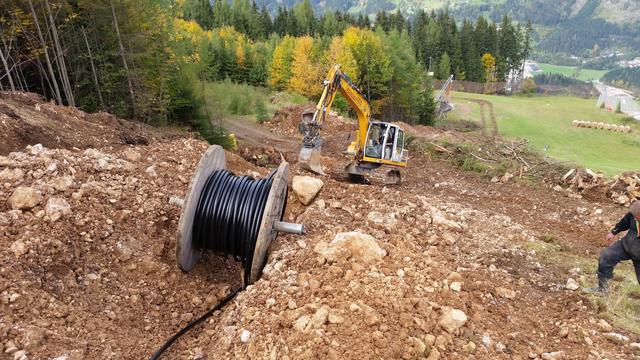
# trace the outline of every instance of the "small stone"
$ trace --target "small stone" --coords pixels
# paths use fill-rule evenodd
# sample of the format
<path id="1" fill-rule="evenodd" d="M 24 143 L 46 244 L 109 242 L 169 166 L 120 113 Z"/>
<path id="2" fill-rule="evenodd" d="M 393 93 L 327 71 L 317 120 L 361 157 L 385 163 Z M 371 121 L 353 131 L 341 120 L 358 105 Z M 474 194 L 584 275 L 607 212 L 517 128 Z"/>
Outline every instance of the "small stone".
<path id="1" fill-rule="evenodd" d="M 318 243 L 313 250 L 321 255 L 330 262 L 334 262 L 341 258 L 350 258 L 365 263 L 376 262 L 386 255 L 386 251 L 381 248 L 376 240 L 370 235 L 358 232 L 348 232 L 344 233 L 338 233 L 329 244 L 322 242 Z"/>
<path id="2" fill-rule="evenodd" d="M 328 317 L 328 319 L 329 323 L 334 324 L 339 324 L 344 322 L 344 319 L 338 312 L 334 311 L 330 311 Z"/>
<path id="3" fill-rule="evenodd" d="M 550 352 L 542 353 L 541 358 L 544 360 L 557 360 L 562 359 L 564 355 L 564 351 L 557 351 L 555 352 Z"/>
<path id="4" fill-rule="evenodd" d="M 495 291 L 497 296 L 502 297 L 508 299 L 513 299 L 517 296 L 516 295 L 515 291 L 501 287 L 499 287 L 495 289 Z"/>
<path id="5" fill-rule="evenodd" d="M 464 312 L 460 310 L 451 308 L 442 308 L 442 314 L 439 321 L 439 325 L 446 331 L 449 333 L 453 333 L 465 324 L 468 318 Z"/>
<path id="6" fill-rule="evenodd" d="M 196 296 L 194 296 L 191 301 L 193 305 L 198 306 L 202 304 L 202 299 L 200 297 Z"/>
<path id="7" fill-rule="evenodd" d="M 320 329 L 324 325 L 327 320 L 329 314 L 329 310 L 330 308 L 326 305 L 321 306 L 312 317 L 307 325 L 306 331 L 307 330 L 308 331 L 314 329 Z"/>
<path id="8" fill-rule="evenodd" d="M 12 209 L 27 210 L 32 208 L 36 206 L 42 202 L 42 195 L 38 191 L 33 188 L 29 187 L 23 187 L 21 186 L 16 188 L 10 197 L 9 196 L 8 202 Z"/>
<path id="9" fill-rule="evenodd" d="M 310 317 L 306 315 L 304 315 L 294 321 L 293 328 L 299 331 L 305 331 L 306 328 L 310 321 Z"/>
<path id="10" fill-rule="evenodd" d="M 316 201 L 316 203 L 317 207 L 321 210 L 324 210 L 326 207 L 326 202 L 322 199 L 320 199 Z"/>
<path id="11" fill-rule="evenodd" d="M 426 351 L 427 347 L 427 346 L 423 341 L 418 338 L 414 337 L 411 337 L 410 340 L 413 344 L 413 345 L 416 350 L 418 354 L 422 354 Z"/>
<path id="12" fill-rule="evenodd" d="M 629 342 L 630 339 L 626 336 L 617 333 L 611 332 L 604 334 L 604 337 L 613 342 L 623 345 Z"/>
<path id="13" fill-rule="evenodd" d="M 437 360 L 440 358 L 440 354 L 438 350 L 436 349 L 432 349 L 427 358 L 427 360 Z"/>
<path id="14" fill-rule="evenodd" d="M 249 341 L 251 334 L 248 330 L 242 330 L 240 337 L 241 342 L 245 343 Z"/>
<path id="15" fill-rule="evenodd" d="M 10 303 L 14 303 L 20 296 L 20 294 L 16 293 L 12 293 L 9 298 L 9 301 Z"/>
<path id="16" fill-rule="evenodd" d="M 470 341 L 469 343 L 463 346 L 463 351 L 465 351 L 467 353 L 472 354 L 474 353 L 476 349 L 476 345 L 474 342 Z"/>
<path id="17" fill-rule="evenodd" d="M 22 350 L 15 352 L 13 358 L 15 360 L 25 360 L 26 358 L 26 352 L 25 350 Z"/>
<path id="18" fill-rule="evenodd" d="M 5 345 L 6 348 L 5 348 L 4 352 L 7 354 L 13 354 L 19 350 L 13 341 L 9 340 Z"/>
<path id="19" fill-rule="evenodd" d="M 432 334 L 427 334 L 425 337 L 425 342 L 426 342 L 428 346 L 432 347 L 435 343 L 436 339 L 436 336 Z"/>
<path id="20" fill-rule="evenodd" d="M 304 205 L 309 205 L 313 200 L 322 188 L 324 184 L 322 180 L 309 176 L 294 176 L 292 183 L 292 188 L 294 193 L 297 197 L 300 202 Z"/>
<path id="21" fill-rule="evenodd" d="M 364 313 L 364 322 L 369 326 L 371 326 L 376 325 L 380 323 L 380 318 L 377 312 L 371 308 L 367 307 Z"/>
<path id="22" fill-rule="evenodd" d="M 561 328 L 560 329 L 558 335 L 561 338 L 566 338 L 568 336 L 569 332 L 569 328 L 567 327 L 563 327 Z"/>
<path id="23" fill-rule="evenodd" d="M 462 286 L 460 282 L 454 282 L 449 285 L 451 286 L 449 286 L 452 291 L 459 292 L 461 291 L 461 286 Z"/>
<path id="24" fill-rule="evenodd" d="M 52 221 L 55 221 L 61 217 L 61 216 L 66 215 L 71 213 L 71 208 L 67 201 L 62 198 L 58 198 L 54 197 L 49 199 L 45 207 L 45 213 L 50 217 Z"/>
<path id="25" fill-rule="evenodd" d="M 362 308 L 358 305 L 354 303 L 351 303 L 350 306 L 350 311 L 354 312 L 358 312 L 362 310 Z"/>
<path id="26" fill-rule="evenodd" d="M 293 310 L 297 308 L 297 306 L 296 302 L 292 299 L 291 298 L 288 302 L 287 307 L 291 310 Z"/>
<path id="27" fill-rule="evenodd" d="M 458 282 L 462 280 L 462 276 L 457 272 L 453 271 L 455 272 L 452 272 L 448 275 L 447 280 L 454 281 L 458 281 Z"/>
<path id="28" fill-rule="evenodd" d="M 142 157 L 140 153 L 132 149 L 128 148 L 127 149 L 123 151 L 122 156 L 124 159 L 130 162 L 136 162 L 140 161 Z"/>
<path id="29" fill-rule="evenodd" d="M 27 253 L 28 249 L 27 249 L 26 245 L 22 239 L 18 239 L 11 244 L 10 249 L 13 252 L 16 257 L 19 257 Z"/>
<path id="30" fill-rule="evenodd" d="M 276 300 L 272 298 L 270 298 L 266 300 L 265 303 L 266 308 L 268 308 L 272 307 L 276 304 Z"/>
<path id="31" fill-rule="evenodd" d="M 629 348 L 630 348 L 636 352 L 640 352 L 640 343 L 636 343 L 634 342 L 629 344 Z"/>
<path id="32" fill-rule="evenodd" d="M 579 289 L 580 287 L 576 281 L 572 278 L 568 278 L 567 282 L 565 286 L 566 289 L 572 291 Z"/>
<path id="33" fill-rule="evenodd" d="M 602 331 L 605 332 L 609 332 L 613 330 L 613 328 L 608 322 L 603 319 L 600 319 L 597 324 L 598 328 Z"/>

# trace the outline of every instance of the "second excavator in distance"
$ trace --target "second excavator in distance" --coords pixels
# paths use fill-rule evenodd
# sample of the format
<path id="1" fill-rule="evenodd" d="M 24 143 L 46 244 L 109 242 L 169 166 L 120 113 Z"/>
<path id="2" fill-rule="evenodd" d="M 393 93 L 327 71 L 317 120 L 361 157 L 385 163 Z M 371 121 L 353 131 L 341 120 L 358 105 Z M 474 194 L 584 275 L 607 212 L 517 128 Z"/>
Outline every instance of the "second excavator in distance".
<path id="1" fill-rule="evenodd" d="M 400 183 L 401 178 L 399 169 L 407 165 L 408 152 L 404 147 L 404 130 L 397 125 L 389 122 L 376 121 L 371 118 L 371 106 L 364 95 L 341 69 L 341 65 L 337 64 L 330 69 L 323 83 L 323 92 L 315 109 L 303 112 L 299 128 L 304 136 L 303 144 L 298 161 L 302 168 L 318 174 L 324 174 L 320 161 L 320 154 L 323 141 L 320 131 L 338 90 L 355 111 L 357 115 L 357 124 L 355 132 L 355 139 L 348 147 L 346 153 L 352 158 L 352 162 L 346 166 L 345 171 L 353 179 L 358 181 L 375 179 L 380 179 L 385 184 L 396 184 Z"/>

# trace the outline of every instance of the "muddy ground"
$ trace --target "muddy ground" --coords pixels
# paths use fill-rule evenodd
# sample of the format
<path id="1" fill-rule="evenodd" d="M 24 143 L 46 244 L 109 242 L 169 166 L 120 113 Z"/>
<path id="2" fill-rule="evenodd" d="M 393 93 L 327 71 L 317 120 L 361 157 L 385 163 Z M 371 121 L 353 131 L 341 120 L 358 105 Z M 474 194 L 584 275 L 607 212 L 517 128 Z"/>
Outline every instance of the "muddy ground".
<path id="1" fill-rule="evenodd" d="M 274 244 L 263 277 L 212 318 L 180 339 L 164 356 L 168 359 L 366 359 L 373 358 L 396 359 L 633 359 L 637 335 L 604 324 L 593 300 L 565 287 L 569 278 L 595 280 L 594 268 L 579 268 L 571 261 L 576 255 L 597 257 L 602 237 L 626 210 L 607 201 L 591 200 L 552 190 L 551 185 L 532 185 L 514 180 L 496 184 L 479 174 L 461 171 L 450 164 L 413 153 L 400 186 L 387 187 L 348 183 L 335 176 L 321 176 L 324 186 L 312 204 L 304 207 L 290 191 L 285 218 L 306 224 L 307 236 L 281 235 Z M 175 263 L 175 235 L 180 209 L 167 204 L 170 195 L 184 196 L 196 164 L 209 145 L 193 136 L 162 138 L 140 130 L 148 142 L 131 145 L 109 138 L 104 144 L 93 143 L 86 149 L 70 143 L 24 147 L 42 141 L 37 137 L 15 144 L 0 161 L 0 343 L 3 359 L 146 359 L 170 336 L 208 309 L 240 283 L 239 266 L 234 260 L 208 255 L 189 273 L 180 272 Z M 267 124 L 246 131 L 248 137 L 281 137 L 276 146 L 262 146 L 257 139 L 241 142 L 236 154 L 227 153 L 228 167 L 239 174 L 267 174 L 276 164 L 282 151 L 287 159 L 296 159 L 295 107 Z M 369 261 L 352 253 L 330 256 L 324 251 L 338 233 L 355 231 L 372 236 L 386 255 Z M 351 123 L 337 119 L 325 127 L 324 164 L 329 169 L 339 168 Z M 34 206 L 20 210 L 12 209 L 9 200 L 19 186 L 35 189 Z M 451 327 L 447 318 L 455 308 L 467 318 Z M 559 257 L 550 259 L 543 250 L 551 239 Z M 611 331 L 629 337 L 619 343 L 609 339 Z M 53 125 L 47 133 L 67 132 L 63 125 Z M 421 128 L 418 135 L 430 136 L 439 132 Z M 292 164 L 293 175 L 308 175 Z M 66 202 L 68 210 L 53 205 Z M 49 104 L 59 115 L 64 110 Z"/>

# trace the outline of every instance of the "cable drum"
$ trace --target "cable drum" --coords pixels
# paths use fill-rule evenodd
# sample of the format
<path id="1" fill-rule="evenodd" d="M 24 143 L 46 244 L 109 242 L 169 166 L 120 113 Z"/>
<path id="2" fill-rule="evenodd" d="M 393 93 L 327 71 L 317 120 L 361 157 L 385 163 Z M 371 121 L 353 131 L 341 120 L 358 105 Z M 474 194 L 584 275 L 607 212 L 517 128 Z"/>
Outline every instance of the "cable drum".
<path id="1" fill-rule="evenodd" d="M 242 262 L 244 270 L 244 282 L 248 283 L 252 268 L 253 257 L 259 230 L 270 190 L 273 183 L 274 171 L 265 179 L 255 179 L 249 176 L 236 176 L 228 170 L 221 169 L 210 174 L 202 190 L 197 204 L 192 232 L 193 245 L 202 250 L 210 250 L 217 254 L 233 256 Z M 281 214 L 278 220 L 283 219 Z"/>
<path id="2" fill-rule="evenodd" d="M 176 256 L 178 267 L 187 272 L 194 267 L 203 251 L 210 251 L 220 255 L 232 256 L 241 261 L 243 266 L 242 285 L 231 292 L 214 307 L 179 331 L 165 342 L 160 349 L 151 356 L 151 360 L 157 360 L 181 336 L 227 304 L 248 285 L 257 281 L 266 262 L 268 249 L 279 232 L 298 234 L 305 234 L 304 225 L 282 222 L 287 199 L 289 164 L 283 159 L 280 165 L 265 178 L 259 180 L 249 176 L 236 176 L 225 168 L 225 151 L 219 146 L 213 145 L 205 153 L 199 162 L 184 199 L 174 196 L 169 199 L 169 203 L 182 208 L 177 231 Z"/>

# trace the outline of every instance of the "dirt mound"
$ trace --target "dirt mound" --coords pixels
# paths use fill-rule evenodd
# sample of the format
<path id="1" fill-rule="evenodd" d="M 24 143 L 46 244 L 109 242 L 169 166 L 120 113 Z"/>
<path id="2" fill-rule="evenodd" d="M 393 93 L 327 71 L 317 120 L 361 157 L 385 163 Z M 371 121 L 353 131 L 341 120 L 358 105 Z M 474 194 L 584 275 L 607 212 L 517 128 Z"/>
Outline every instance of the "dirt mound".
<path id="1" fill-rule="evenodd" d="M 640 172 L 625 172 L 618 175 L 611 179 L 605 178 L 603 174 L 597 173 L 589 169 L 580 169 L 572 169 L 562 177 L 562 181 L 569 186 L 568 190 L 572 190 L 581 194 L 593 195 L 595 194 L 609 198 L 614 202 L 621 205 L 628 206 L 635 201 L 640 199 Z"/>
<path id="2" fill-rule="evenodd" d="M 12 151 L 18 151 L 26 146 L 39 143 L 52 148 L 84 148 L 102 146 L 109 144 L 148 144 L 157 132 L 151 128 L 142 124 L 119 119 L 112 115 L 104 112 L 89 114 L 77 109 L 55 105 L 45 101 L 38 94 L 14 92 L 1 92 L 0 97 L 0 154 L 7 154 Z"/>
<path id="3" fill-rule="evenodd" d="M 402 185 L 390 188 L 353 184 L 322 176 L 324 186 L 314 202 L 305 207 L 289 193 L 285 219 L 306 224 L 307 236 L 280 235 L 274 243 L 262 278 L 210 319 L 184 336 L 164 356 L 168 359 L 360 359 L 364 358 L 409 359 L 560 359 L 632 359 L 634 334 L 600 326 L 597 306 L 566 286 L 569 276 L 583 284 L 594 275 L 570 263 L 572 258 L 597 251 L 596 242 L 621 214 L 619 207 L 566 196 L 549 189 L 516 182 L 493 183 L 476 173 L 460 171 L 447 162 L 414 153 Z M 175 264 L 175 238 L 180 209 L 167 204 L 170 195 L 183 196 L 196 165 L 209 145 L 195 138 L 158 140 L 146 146 L 111 145 L 80 150 L 30 146 L 0 159 L 0 331 L 2 351 L 14 357 L 75 359 L 148 358 L 166 338 L 209 309 L 240 282 L 240 266 L 235 260 L 209 254 L 190 273 L 182 273 Z M 227 154 L 227 166 L 238 174 L 267 174 L 271 168 L 244 160 L 240 155 Z M 611 331 L 629 336 L 623 345 L 608 340 Z M 563 261 L 551 262 L 545 255 L 555 248 Z M 344 134 L 327 126 L 329 135 Z M 358 239 L 347 247 L 345 238 Z M 260 150 L 247 150 L 252 158 Z"/>

